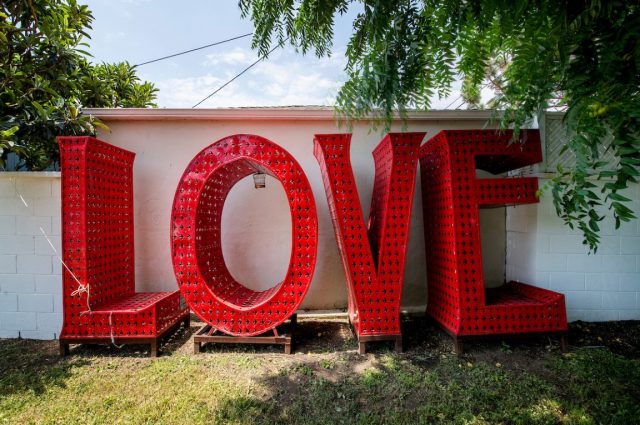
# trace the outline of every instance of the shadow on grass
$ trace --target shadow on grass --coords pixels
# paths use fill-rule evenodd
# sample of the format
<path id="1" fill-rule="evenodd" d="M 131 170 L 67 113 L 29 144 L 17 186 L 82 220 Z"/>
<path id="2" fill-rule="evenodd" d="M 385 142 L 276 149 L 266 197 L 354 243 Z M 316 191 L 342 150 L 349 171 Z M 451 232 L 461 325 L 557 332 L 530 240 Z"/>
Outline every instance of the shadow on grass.
<path id="1" fill-rule="evenodd" d="M 39 395 L 47 391 L 51 387 L 60 387 L 65 388 L 65 383 L 72 373 L 73 369 L 84 366 L 90 363 L 88 360 L 79 358 L 68 361 L 62 361 L 55 350 L 43 350 L 41 342 L 35 341 L 14 339 L 0 341 L 0 399 L 22 393 L 31 393 Z"/>
<path id="2" fill-rule="evenodd" d="M 324 324 L 313 323 L 300 327 L 304 332 L 299 339 L 298 351 L 312 354 L 325 353 L 334 347 L 339 354 L 328 359 L 317 356 L 302 357 L 288 369 L 256 378 L 257 387 L 265 389 L 268 396 L 227 398 L 218 408 L 215 416 L 221 423 L 262 424 L 320 424 L 333 423 L 366 424 L 411 424 L 415 423 L 454 424 L 560 424 L 640 424 L 640 362 L 633 356 L 622 357 L 605 347 L 597 349 L 576 347 L 573 352 L 566 355 L 561 354 L 556 340 L 543 337 L 534 337 L 528 340 L 487 341 L 470 344 L 467 354 L 461 358 L 453 356 L 451 339 L 427 319 L 404 320 L 405 354 L 394 354 L 392 344 L 372 344 L 367 356 L 354 354 L 355 338 L 346 336 L 323 345 L 324 332 L 329 328 Z M 349 330 L 346 324 L 332 324 L 334 334 Z M 620 335 L 609 335 L 614 341 L 625 336 Z M 640 323 L 635 322 L 635 333 L 640 329 Z"/>
<path id="3" fill-rule="evenodd" d="M 125 345 L 120 348 L 110 345 L 85 344 L 72 346 L 69 356 L 63 359 L 59 356 L 57 341 L 43 341 L 16 339 L 0 340 L 0 399 L 23 393 L 42 394 L 52 387 L 66 388 L 65 382 L 69 379 L 75 369 L 91 365 L 94 358 L 145 358 L 149 356 L 149 345 Z M 188 328 L 181 327 L 171 335 L 164 339 L 161 345 L 161 355 L 171 354 L 186 343 L 190 338 L 196 327 Z"/>
<path id="4" fill-rule="evenodd" d="M 359 371 L 350 364 L 351 373 L 336 382 L 323 378 L 323 362 L 308 362 L 281 373 L 268 375 L 256 381 L 259 387 L 270 389 L 266 397 L 241 396 L 224 400 L 215 413 L 218 423 L 262 424 L 322 424 L 335 423 L 364 424 L 510 424 L 551 424 L 562 423 L 593 424 L 600 423 L 628 425 L 640 423 L 640 366 L 637 361 L 622 358 L 606 350 L 582 350 L 570 356 L 554 355 L 548 358 L 549 373 L 545 375 L 503 369 L 484 362 L 474 364 L 452 357 L 443 358 L 430 368 L 423 368 L 409 357 L 390 354 L 381 356 Z"/>
<path id="5" fill-rule="evenodd" d="M 294 355 L 284 356 L 279 346 L 227 345 L 209 345 L 209 354 L 192 356 L 191 336 L 199 324 L 179 330 L 162 345 L 163 357 L 157 361 L 147 359 L 147 347 L 128 346 L 122 349 L 93 346 L 74 348 L 70 357 L 61 361 L 54 341 L 0 340 L 0 407 L 5 402 L 5 411 L 0 410 L 0 418 L 14 419 L 23 411 L 33 411 L 32 416 L 20 416 L 22 422 L 47 422 L 56 417 L 71 423 L 84 421 L 90 414 L 107 423 L 126 418 L 133 423 L 164 423 L 314 424 L 342 423 L 367 425 L 427 423 L 444 424 L 547 424 L 564 423 L 595 424 L 640 424 L 640 360 L 616 355 L 607 349 L 579 348 L 563 356 L 554 344 L 543 339 L 514 344 L 498 341 L 473 344 L 462 359 L 452 355 L 451 338 L 426 319 L 404 320 L 405 354 L 395 354 L 392 343 L 371 344 L 365 357 L 358 355 L 356 341 L 347 323 L 337 321 L 324 322 L 300 320 Z"/>

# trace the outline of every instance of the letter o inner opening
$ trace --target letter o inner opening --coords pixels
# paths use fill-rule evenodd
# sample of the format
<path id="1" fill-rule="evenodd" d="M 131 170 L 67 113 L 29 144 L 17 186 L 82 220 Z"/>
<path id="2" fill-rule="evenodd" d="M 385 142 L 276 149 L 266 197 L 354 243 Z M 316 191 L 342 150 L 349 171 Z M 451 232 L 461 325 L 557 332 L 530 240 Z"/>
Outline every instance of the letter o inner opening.
<path id="1" fill-rule="evenodd" d="M 283 282 L 291 262 L 291 213 L 284 190 L 278 180 L 269 175 L 266 189 L 254 189 L 251 175 L 259 171 L 268 171 L 255 162 L 247 159 L 241 159 L 223 165 L 209 176 L 200 196 L 196 213 L 196 255 L 199 271 L 213 293 L 220 301 L 242 309 L 252 308 L 270 298 Z M 283 233 L 276 235 L 266 229 L 273 229 L 274 221 L 283 225 L 276 228 Z M 225 221 L 229 223 L 228 229 L 223 231 Z M 225 262 L 225 250 L 230 263 Z M 277 282 L 270 285 L 266 282 Z M 268 220 L 269 226 L 264 225 Z"/>
<path id="2" fill-rule="evenodd" d="M 222 215 L 222 251 L 227 268 L 236 281 L 241 282 L 247 288 L 257 292 L 269 289 L 285 279 L 289 265 L 290 255 L 292 247 L 292 223 L 290 210 L 286 194 L 278 179 L 266 175 L 266 188 L 256 189 L 251 175 L 240 180 L 231 190 L 225 202 Z"/>

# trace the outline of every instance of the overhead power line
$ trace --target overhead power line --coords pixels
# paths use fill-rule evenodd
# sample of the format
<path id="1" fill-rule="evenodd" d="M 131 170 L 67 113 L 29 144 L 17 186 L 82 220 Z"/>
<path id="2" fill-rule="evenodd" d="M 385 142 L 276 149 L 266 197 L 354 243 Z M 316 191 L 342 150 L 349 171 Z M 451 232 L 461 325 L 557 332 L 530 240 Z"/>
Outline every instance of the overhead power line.
<path id="1" fill-rule="evenodd" d="M 462 97 L 462 94 L 459 94 L 453 101 L 444 108 L 446 110 L 448 109 Z"/>
<path id="2" fill-rule="evenodd" d="M 153 63 L 185 54 L 204 49 L 214 46 L 222 44 L 239 39 L 247 37 L 253 35 L 253 33 L 249 33 L 241 35 L 235 37 L 213 43 L 202 46 L 173 54 L 141 63 L 136 65 L 137 67 Z"/>
<path id="3" fill-rule="evenodd" d="M 225 83 L 210 94 L 204 98 L 191 107 L 195 108 L 216 94 L 223 89 L 228 85 L 248 71 L 257 64 L 264 59 L 281 45 L 277 45 L 271 49 L 267 54 L 260 57 L 254 62 L 248 66 L 239 73 Z M 283 43 L 287 41 L 286 39 Z"/>
<path id="4" fill-rule="evenodd" d="M 462 98 L 462 92 L 460 92 L 460 93 L 452 102 L 447 105 L 444 109 L 448 109 L 459 100 Z M 481 90 L 488 87 L 490 84 L 490 82 L 488 82 L 480 86 L 480 90 Z M 463 106 L 466 102 L 463 98 L 463 101 L 461 105 L 454 109 L 458 109 Z"/>

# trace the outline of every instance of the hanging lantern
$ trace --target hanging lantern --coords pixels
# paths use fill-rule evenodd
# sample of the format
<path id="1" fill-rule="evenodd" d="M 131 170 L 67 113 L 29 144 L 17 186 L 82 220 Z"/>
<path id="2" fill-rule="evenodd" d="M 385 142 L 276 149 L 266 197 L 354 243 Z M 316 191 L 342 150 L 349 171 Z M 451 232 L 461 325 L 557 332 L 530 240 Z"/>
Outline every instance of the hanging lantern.
<path id="1" fill-rule="evenodd" d="M 266 175 L 263 173 L 258 172 L 258 173 L 253 174 L 254 185 L 256 189 L 264 188 L 266 187 L 266 183 L 265 178 L 266 180 Z"/>

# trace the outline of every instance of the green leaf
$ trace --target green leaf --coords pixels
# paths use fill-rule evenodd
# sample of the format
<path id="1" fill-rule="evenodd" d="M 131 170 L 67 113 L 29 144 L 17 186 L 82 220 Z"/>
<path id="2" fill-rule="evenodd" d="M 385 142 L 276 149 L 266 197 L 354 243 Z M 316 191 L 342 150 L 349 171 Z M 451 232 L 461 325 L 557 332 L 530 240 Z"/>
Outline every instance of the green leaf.
<path id="1" fill-rule="evenodd" d="M 85 41 L 93 19 L 89 9 L 73 0 L 34 0 L 27 2 L 12 1 L 0 9 L 6 18 L 0 17 L 0 50 L 6 53 L 0 55 L 0 148 L 4 156 L 9 149 L 18 156 L 17 169 L 34 170 L 45 169 L 58 161 L 59 155 L 56 136 L 93 134 L 96 128 L 89 117 L 83 118 L 78 111 L 84 107 L 154 107 L 158 89 L 151 83 L 140 81 L 133 66 L 125 62 L 113 64 L 90 64 L 85 55 L 90 53 Z M 32 7 L 37 13 L 28 13 Z"/>
<path id="2" fill-rule="evenodd" d="M 108 126 L 99 120 L 95 119 L 92 122 L 92 124 L 96 127 L 108 132 L 110 130 Z"/>
<path id="3" fill-rule="evenodd" d="M 630 199 L 619 194 L 614 192 L 612 192 L 607 195 L 607 197 L 610 199 L 616 201 L 627 202 L 631 202 L 631 199 Z"/>
<path id="4" fill-rule="evenodd" d="M 5 139 L 7 139 L 12 136 L 18 131 L 20 127 L 16 125 L 8 129 L 0 131 L 0 140 Z"/>
<path id="5" fill-rule="evenodd" d="M 42 119 L 46 119 L 47 118 L 47 114 L 45 110 L 40 103 L 36 101 L 32 101 L 31 103 L 35 108 L 36 109 L 38 114 Z"/>

